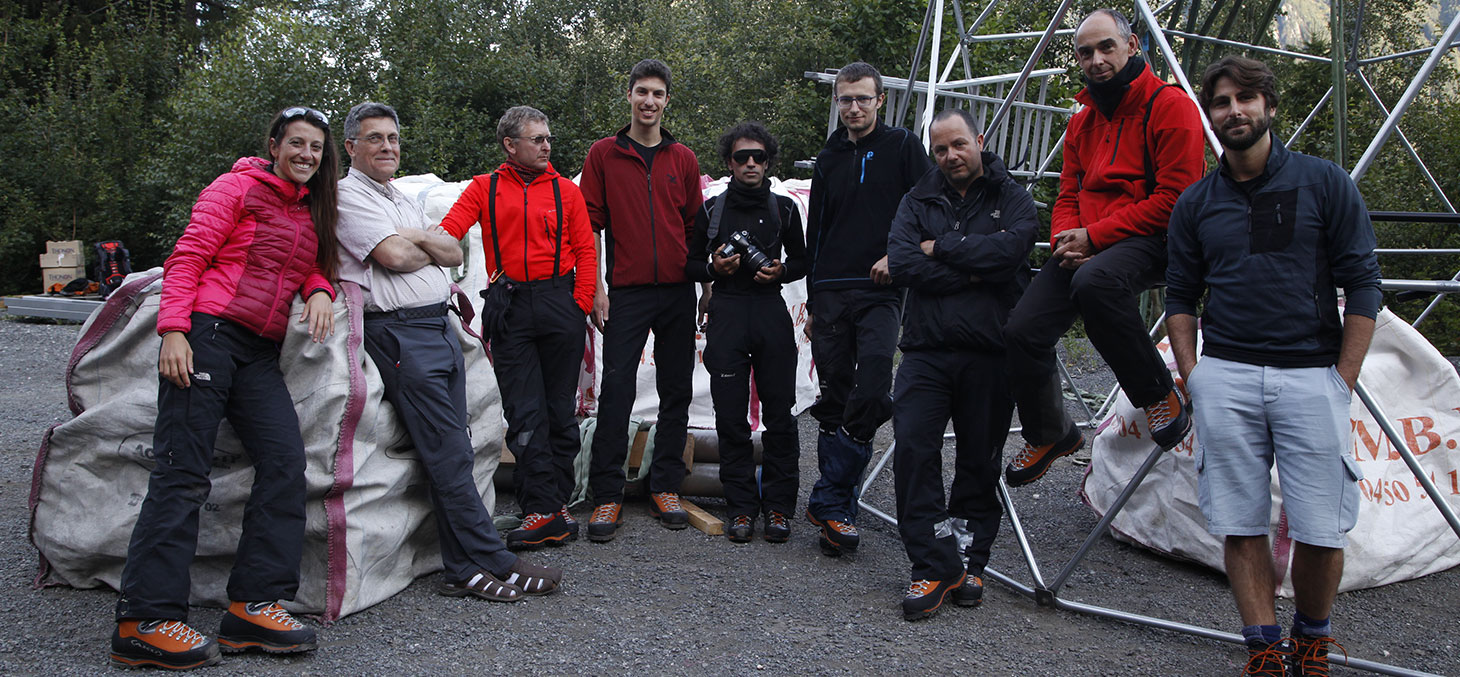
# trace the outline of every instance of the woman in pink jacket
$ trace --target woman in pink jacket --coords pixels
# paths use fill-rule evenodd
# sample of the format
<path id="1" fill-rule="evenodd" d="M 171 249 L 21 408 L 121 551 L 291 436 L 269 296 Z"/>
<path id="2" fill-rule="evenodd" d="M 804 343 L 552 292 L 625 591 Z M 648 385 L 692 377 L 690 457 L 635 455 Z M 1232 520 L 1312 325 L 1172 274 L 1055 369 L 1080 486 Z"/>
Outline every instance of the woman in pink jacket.
<path id="1" fill-rule="evenodd" d="M 267 140 L 269 159 L 245 157 L 201 192 L 189 224 L 165 264 L 158 329 L 160 335 L 158 416 L 154 436 L 155 465 L 132 537 L 121 581 L 110 659 L 118 666 L 183 669 L 218 663 L 221 653 L 258 649 L 274 654 L 314 650 L 315 631 L 297 621 L 275 602 L 295 597 L 305 526 L 305 452 L 297 417 L 279 366 L 279 352 L 296 292 L 308 300 L 299 318 L 317 343 L 333 333 L 333 276 L 337 260 L 335 235 L 337 159 L 326 116 L 312 109 L 295 106 L 275 115 Z M 189 569 L 197 544 L 199 511 L 211 487 L 209 478 L 218 426 L 227 417 L 251 458 L 255 474 L 227 591 L 230 602 L 216 641 L 188 627 Z"/>

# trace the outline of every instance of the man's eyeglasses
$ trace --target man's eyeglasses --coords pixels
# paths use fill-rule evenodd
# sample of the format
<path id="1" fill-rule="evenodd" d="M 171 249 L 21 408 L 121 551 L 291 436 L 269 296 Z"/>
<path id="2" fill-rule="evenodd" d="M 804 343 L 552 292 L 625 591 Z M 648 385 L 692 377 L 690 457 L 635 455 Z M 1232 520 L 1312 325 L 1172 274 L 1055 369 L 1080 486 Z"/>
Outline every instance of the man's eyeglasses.
<path id="1" fill-rule="evenodd" d="M 875 96 L 841 96 L 834 99 L 840 109 L 850 109 L 854 103 L 860 108 L 870 108 L 879 97 Z"/>
<path id="2" fill-rule="evenodd" d="M 764 165 L 768 159 L 768 155 L 766 151 L 762 149 L 743 149 L 733 153 L 730 158 L 737 164 L 746 164 L 749 160 L 754 160 L 756 164 Z"/>
<path id="3" fill-rule="evenodd" d="M 373 146 L 378 146 L 387 143 L 392 146 L 400 146 L 400 138 L 398 134 L 385 135 L 380 133 L 373 133 L 364 137 L 352 137 L 348 140 L 364 143 Z"/>
<path id="4" fill-rule="evenodd" d="M 282 112 L 281 117 L 283 122 L 287 122 L 294 119 L 301 118 L 310 118 L 320 123 L 328 129 L 329 123 L 328 119 L 324 114 L 317 110 L 305 107 L 291 107 Z"/>
<path id="5" fill-rule="evenodd" d="M 557 137 L 552 135 L 536 135 L 538 136 L 526 137 L 515 136 L 510 138 L 529 141 L 536 145 L 541 145 L 545 143 L 551 144 L 557 142 Z"/>

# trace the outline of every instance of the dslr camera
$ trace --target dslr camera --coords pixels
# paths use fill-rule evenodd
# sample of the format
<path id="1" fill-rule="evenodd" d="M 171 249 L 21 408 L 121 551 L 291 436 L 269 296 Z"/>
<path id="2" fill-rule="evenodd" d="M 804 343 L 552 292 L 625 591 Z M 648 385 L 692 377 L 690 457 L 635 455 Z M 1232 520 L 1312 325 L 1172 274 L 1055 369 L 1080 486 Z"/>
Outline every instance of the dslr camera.
<path id="1" fill-rule="evenodd" d="M 746 266 L 753 272 L 757 272 L 764 268 L 771 266 L 772 259 L 758 246 L 747 231 L 742 230 L 732 234 L 722 250 L 722 256 L 729 257 L 738 254 L 742 255 L 742 268 Z"/>

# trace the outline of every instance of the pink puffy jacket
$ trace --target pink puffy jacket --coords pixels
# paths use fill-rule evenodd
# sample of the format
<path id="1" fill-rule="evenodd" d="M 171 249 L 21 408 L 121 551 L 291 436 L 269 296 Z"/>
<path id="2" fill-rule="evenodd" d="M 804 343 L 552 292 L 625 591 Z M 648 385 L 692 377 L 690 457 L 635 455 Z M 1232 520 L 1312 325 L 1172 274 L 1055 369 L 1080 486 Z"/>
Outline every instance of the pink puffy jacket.
<path id="1" fill-rule="evenodd" d="M 295 291 L 306 297 L 319 289 L 334 296 L 333 286 L 322 275 L 316 261 L 317 240 L 306 198 L 307 189 L 272 173 L 262 158 L 246 157 L 238 160 L 229 173 L 222 175 L 202 191 L 192 211 L 191 221 L 164 265 L 163 287 L 157 326 L 158 333 L 191 330 L 191 312 L 207 313 L 230 320 L 276 342 L 283 340 Z"/>

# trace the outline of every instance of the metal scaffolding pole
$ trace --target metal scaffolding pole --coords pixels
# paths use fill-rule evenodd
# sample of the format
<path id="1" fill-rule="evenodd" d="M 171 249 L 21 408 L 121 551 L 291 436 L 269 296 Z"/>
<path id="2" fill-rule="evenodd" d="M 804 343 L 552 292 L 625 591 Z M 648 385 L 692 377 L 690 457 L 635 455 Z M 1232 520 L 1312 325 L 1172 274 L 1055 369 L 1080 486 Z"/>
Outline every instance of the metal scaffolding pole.
<path id="1" fill-rule="evenodd" d="M 1014 102 L 1020 95 L 1032 71 L 1047 49 L 1066 13 L 1072 4 L 1074 0 L 1062 0 L 1050 22 L 1020 73 L 1019 77 L 1011 88 L 1007 96 L 987 125 L 986 134 L 992 134 L 1003 121 Z"/>
<path id="2" fill-rule="evenodd" d="M 1440 61 L 1460 33 L 1460 13 L 1456 13 L 1442 36 L 1431 50 L 1429 56 L 1414 77 L 1351 172 L 1351 177 L 1356 183 L 1361 180 L 1377 157 L 1379 152 L 1397 125 L 1399 119 L 1407 110 Z"/>

